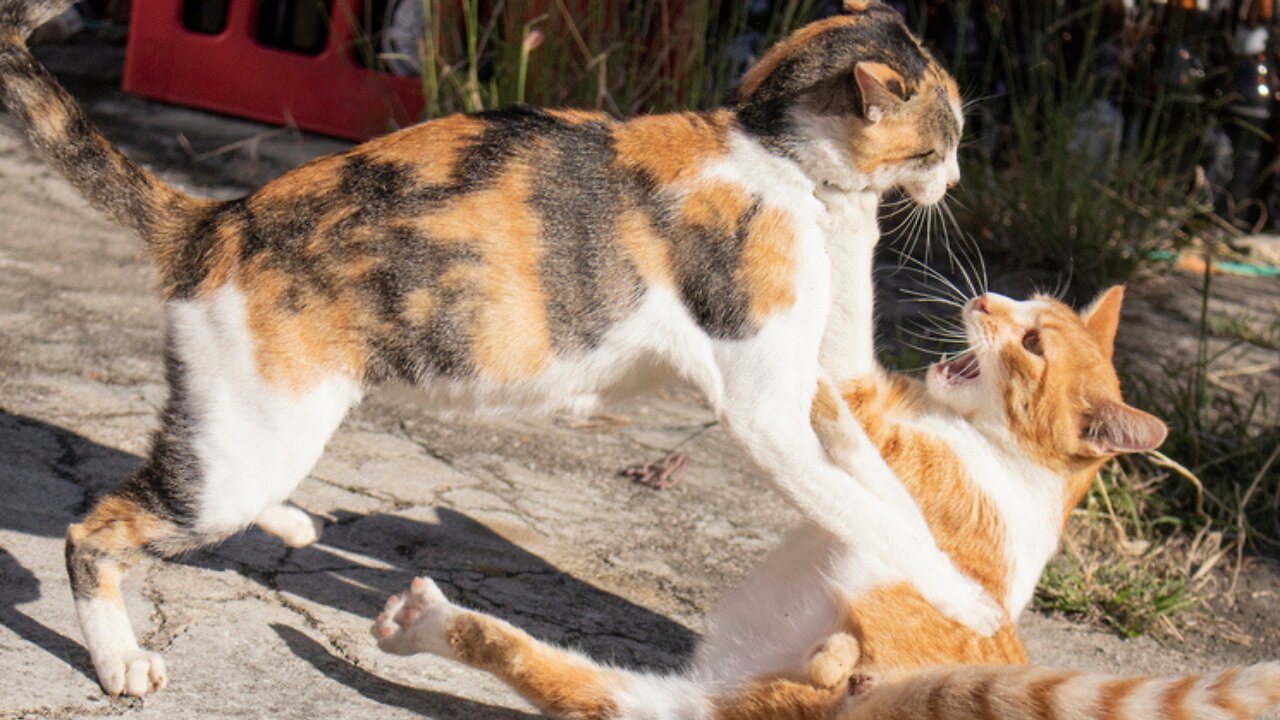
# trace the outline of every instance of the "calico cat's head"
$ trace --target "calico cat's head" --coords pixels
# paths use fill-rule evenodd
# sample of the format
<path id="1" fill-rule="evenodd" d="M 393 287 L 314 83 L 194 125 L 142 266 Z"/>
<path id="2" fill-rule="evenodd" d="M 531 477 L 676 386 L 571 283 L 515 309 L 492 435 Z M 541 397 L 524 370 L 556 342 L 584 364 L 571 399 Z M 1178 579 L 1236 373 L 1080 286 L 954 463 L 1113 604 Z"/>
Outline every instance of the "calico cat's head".
<path id="1" fill-rule="evenodd" d="M 955 359 L 933 364 L 926 382 L 929 395 L 977 422 L 1004 426 L 1032 456 L 1049 465 L 1064 468 L 1079 467 L 1116 454 L 1154 449 L 1162 443 L 1168 430 L 1162 421 L 1123 402 L 1119 382 L 1111 360 L 1123 294 L 1122 286 L 1108 289 L 1089 307 L 1078 313 L 1056 299 L 1040 296 L 1020 302 L 990 292 L 971 300 L 964 309 L 964 321 L 971 350 Z"/>
<path id="2" fill-rule="evenodd" d="M 907 28 L 900 14 L 876 0 L 846 0 L 844 14 L 811 23 L 776 44 L 747 72 L 737 92 L 736 106 L 740 124 L 767 144 L 794 157 L 814 180 L 846 190 L 869 190 L 881 193 L 901 187 L 919 204 L 936 204 L 960 178 L 956 152 L 964 123 L 957 84 Z"/>

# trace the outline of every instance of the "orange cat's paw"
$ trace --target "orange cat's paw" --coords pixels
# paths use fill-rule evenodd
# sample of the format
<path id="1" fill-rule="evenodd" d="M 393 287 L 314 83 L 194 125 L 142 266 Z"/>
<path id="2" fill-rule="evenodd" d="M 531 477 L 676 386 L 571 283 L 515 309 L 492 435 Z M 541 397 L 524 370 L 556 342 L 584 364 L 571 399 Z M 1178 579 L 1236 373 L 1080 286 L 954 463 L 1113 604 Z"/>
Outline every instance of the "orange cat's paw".
<path id="1" fill-rule="evenodd" d="M 371 629 L 380 649 L 391 654 L 408 655 L 423 652 L 449 657 L 451 653 L 448 641 L 448 629 L 452 620 L 461 610 L 452 605 L 432 580 L 428 578 L 416 578 L 406 593 L 391 596 Z"/>
<path id="2" fill-rule="evenodd" d="M 857 639 L 846 633 L 841 632 L 832 635 L 814 650 L 809 662 L 807 669 L 810 682 L 818 687 L 833 688 L 843 684 L 853 673 L 860 658 L 860 645 Z"/>

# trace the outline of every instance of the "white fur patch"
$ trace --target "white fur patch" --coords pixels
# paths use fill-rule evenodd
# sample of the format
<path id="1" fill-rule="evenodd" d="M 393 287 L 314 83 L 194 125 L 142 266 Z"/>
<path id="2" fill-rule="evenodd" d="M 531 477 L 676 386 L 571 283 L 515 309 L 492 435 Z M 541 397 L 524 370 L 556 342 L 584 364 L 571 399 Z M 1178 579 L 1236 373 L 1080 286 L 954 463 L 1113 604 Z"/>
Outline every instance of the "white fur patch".
<path id="1" fill-rule="evenodd" d="M 223 533 L 235 531 L 251 523 L 264 509 L 282 503 L 318 460 L 326 443 L 351 406 L 360 400 L 363 390 L 357 381 L 337 374 L 317 379 L 307 391 L 297 394 L 267 384 L 258 373 L 253 339 L 247 326 L 244 295 L 235 287 L 229 285 L 216 291 L 210 300 L 174 301 L 166 306 L 169 329 L 175 353 L 185 366 L 185 379 L 195 421 L 193 444 L 205 480 L 198 496 L 197 532 Z"/>
<path id="2" fill-rule="evenodd" d="M 77 614 L 96 673 L 103 690 L 112 695 L 143 696 L 162 689 L 167 683 L 167 672 L 163 661 L 159 655 L 140 649 L 134 637 L 127 615 L 122 607 L 113 602 L 99 598 L 76 601 Z"/>

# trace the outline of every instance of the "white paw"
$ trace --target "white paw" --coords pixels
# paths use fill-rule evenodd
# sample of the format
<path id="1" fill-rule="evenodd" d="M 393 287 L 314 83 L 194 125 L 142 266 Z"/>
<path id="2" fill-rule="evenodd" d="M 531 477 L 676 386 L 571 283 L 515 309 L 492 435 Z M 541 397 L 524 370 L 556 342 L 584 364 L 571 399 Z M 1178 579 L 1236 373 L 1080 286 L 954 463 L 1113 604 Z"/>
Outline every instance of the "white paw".
<path id="1" fill-rule="evenodd" d="M 264 531 L 278 538 L 287 546 L 293 548 L 305 547 L 317 541 L 321 534 L 323 524 L 321 520 L 296 507 L 288 505 L 279 505 L 263 512 L 255 521 Z"/>
<path id="2" fill-rule="evenodd" d="M 403 655 L 428 652 L 446 657 L 451 656 L 448 640 L 449 624 L 460 611 L 456 606 L 452 605 L 432 580 L 427 578 L 416 578 L 407 593 L 391 596 L 371 629 L 379 648 L 388 653 Z"/>
<path id="3" fill-rule="evenodd" d="M 144 696 L 159 691 L 167 685 L 167 674 L 164 661 L 160 655 L 140 649 L 133 649 L 122 653 L 96 659 L 94 662 L 101 687 L 110 695 Z"/>
<path id="4" fill-rule="evenodd" d="M 929 593 L 923 593 L 928 601 L 944 615 L 968 627 L 975 632 L 985 637 L 992 637 L 1006 621 L 1006 611 L 982 586 L 967 577 L 962 576 L 964 581 L 931 596 Z"/>

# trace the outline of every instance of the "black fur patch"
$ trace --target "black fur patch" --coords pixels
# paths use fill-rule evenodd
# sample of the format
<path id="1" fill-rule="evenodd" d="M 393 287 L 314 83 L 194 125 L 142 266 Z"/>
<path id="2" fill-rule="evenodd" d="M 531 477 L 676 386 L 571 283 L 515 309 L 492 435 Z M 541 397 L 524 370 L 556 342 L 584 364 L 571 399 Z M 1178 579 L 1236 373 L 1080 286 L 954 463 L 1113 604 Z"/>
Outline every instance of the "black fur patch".
<path id="1" fill-rule="evenodd" d="M 65 560 L 73 599 L 82 601 L 91 599 L 97 595 L 100 580 L 97 564 L 103 557 L 103 553 L 83 545 L 74 543 L 68 538 L 65 547 Z"/>
<path id="2" fill-rule="evenodd" d="M 160 418 L 162 427 L 153 436 L 151 450 L 144 465 L 126 479 L 116 494 L 135 503 L 143 509 L 183 529 L 190 529 L 197 518 L 197 493 L 202 486 L 203 474 L 193 444 L 198 421 L 189 393 L 185 366 L 171 347 L 166 350 L 165 365 L 169 397 Z"/>
<path id="3" fill-rule="evenodd" d="M 748 321 L 749 297 L 742 289 L 735 276 L 741 262 L 741 255 L 750 224 L 760 207 L 755 204 L 742 213 L 732 234 L 725 235 L 706 228 L 688 228 L 672 247 L 677 283 L 681 297 L 701 327 L 712 336 L 721 339 L 742 339 L 754 333 L 755 329 Z"/>
<path id="4" fill-rule="evenodd" d="M 595 348 L 606 330 L 638 302 L 645 288 L 636 270 L 620 250 L 617 229 L 619 217 L 635 190 L 614 167 L 615 154 L 610 130 L 600 123 L 561 124 L 547 139 L 554 160 L 540 163 L 534 177 L 532 204 L 542 219 L 545 248 L 540 270 L 548 305 L 548 319 L 554 348 L 561 352 Z"/>
<path id="5" fill-rule="evenodd" d="M 898 13 L 885 6 L 874 3 L 856 24 L 836 26 L 812 38 L 808 45 L 783 59 L 760 84 L 749 98 L 739 98 L 735 104 L 742 127 L 758 136 L 773 149 L 784 149 L 790 142 L 789 111 L 812 89 L 826 82 L 850 73 L 858 62 L 880 62 L 899 72 L 909 84 L 916 84 L 934 61 L 910 33 Z"/>

